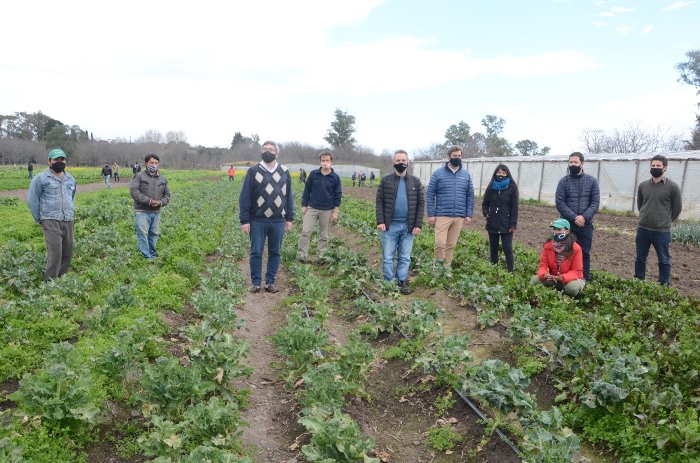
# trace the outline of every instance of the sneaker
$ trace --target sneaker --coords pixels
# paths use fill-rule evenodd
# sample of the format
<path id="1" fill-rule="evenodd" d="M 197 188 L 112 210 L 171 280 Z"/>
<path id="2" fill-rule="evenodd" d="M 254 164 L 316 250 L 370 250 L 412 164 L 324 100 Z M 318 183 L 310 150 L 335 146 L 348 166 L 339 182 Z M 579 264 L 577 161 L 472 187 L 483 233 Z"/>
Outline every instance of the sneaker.
<path id="1" fill-rule="evenodd" d="M 253 284 L 248 289 L 249 292 L 252 293 L 256 293 L 260 291 L 262 286 Z"/>
<path id="2" fill-rule="evenodd" d="M 279 291 L 279 290 L 274 283 L 270 284 L 266 284 L 264 288 L 266 292 L 275 293 Z"/>
<path id="3" fill-rule="evenodd" d="M 407 295 L 411 294 L 411 290 L 407 283 L 405 282 L 399 282 L 399 289 L 401 294 L 403 295 Z"/>

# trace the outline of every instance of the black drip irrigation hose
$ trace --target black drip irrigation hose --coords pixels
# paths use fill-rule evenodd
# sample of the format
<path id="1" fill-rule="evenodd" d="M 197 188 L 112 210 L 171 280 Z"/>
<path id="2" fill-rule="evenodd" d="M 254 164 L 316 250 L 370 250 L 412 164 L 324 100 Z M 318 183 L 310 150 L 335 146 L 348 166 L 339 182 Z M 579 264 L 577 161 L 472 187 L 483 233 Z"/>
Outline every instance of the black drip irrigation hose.
<path id="1" fill-rule="evenodd" d="M 452 389 L 482 421 L 486 421 L 488 420 L 487 416 L 475 405 L 475 403 L 460 390 L 453 386 Z M 494 430 L 504 443 L 508 445 L 514 452 L 519 457 L 522 453 L 518 447 L 499 429 L 495 428 Z M 394 327 L 403 338 L 410 342 L 410 338 L 402 332 L 398 326 Z M 375 302 L 367 292 L 363 288 L 362 290 L 363 295 L 371 302 Z"/>

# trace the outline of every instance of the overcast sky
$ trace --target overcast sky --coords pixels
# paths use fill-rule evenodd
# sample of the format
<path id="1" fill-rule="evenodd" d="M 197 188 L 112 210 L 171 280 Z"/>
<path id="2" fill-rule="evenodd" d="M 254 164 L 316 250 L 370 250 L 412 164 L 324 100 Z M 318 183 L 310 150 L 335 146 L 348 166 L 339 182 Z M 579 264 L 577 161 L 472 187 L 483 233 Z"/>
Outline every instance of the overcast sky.
<path id="1" fill-rule="evenodd" d="M 443 140 L 446 128 L 463 120 L 475 131 L 484 131 L 479 121 L 489 113 L 506 119 L 503 136 L 513 143 L 526 138 L 552 148 L 552 154 L 566 154 L 581 147 L 580 136 L 583 128 L 615 129 L 637 121 L 650 129 L 659 126 L 687 135 L 697 113 L 695 88 L 678 82 L 677 63 L 686 61 L 685 52 L 700 48 L 700 3 L 695 0 L 596 1 L 584 0 L 330 0 L 180 1 L 124 0 L 117 2 L 24 0 L 2 5 L 3 46 L 0 55 L 0 114 L 40 111 L 67 124 L 81 126 L 100 139 L 137 138 L 149 129 L 184 131 L 191 145 L 228 147 L 236 131 L 282 142 L 296 141 L 322 147 L 336 107 L 356 116 L 357 142 L 378 152 L 403 148 L 411 153 Z"/>

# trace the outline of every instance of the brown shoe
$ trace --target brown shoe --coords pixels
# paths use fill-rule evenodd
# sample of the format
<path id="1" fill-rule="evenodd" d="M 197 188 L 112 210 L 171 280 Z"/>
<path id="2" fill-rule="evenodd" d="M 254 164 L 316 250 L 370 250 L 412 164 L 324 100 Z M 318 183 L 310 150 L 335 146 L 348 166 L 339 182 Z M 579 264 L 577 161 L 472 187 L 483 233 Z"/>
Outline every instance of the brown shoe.
<path id="1" fill-rule="evenodd" d="M 272 284 L 268 284 L 264 286 L 265 291 L 272 293 L 275 293 L 279 291 L 279 290 L 274 283 Z"/>

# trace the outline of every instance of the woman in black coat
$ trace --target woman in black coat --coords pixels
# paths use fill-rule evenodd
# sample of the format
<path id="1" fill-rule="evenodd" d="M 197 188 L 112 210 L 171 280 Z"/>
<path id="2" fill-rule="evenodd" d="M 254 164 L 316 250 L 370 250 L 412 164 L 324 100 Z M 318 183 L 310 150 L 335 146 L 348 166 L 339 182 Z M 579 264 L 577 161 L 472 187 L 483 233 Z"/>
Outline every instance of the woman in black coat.
<path id="1" fill-rule="evenodd" d="M 488 231 L 490 247 L 490 261 L 494 264 L 498 263 L 499 239 L 501 241 L 508 271 L 512 273 L 514 271 L 513 234 L 517 227 L 519 194 L 517 186 L 511 175 L 509 168 L 505 164 L 500 164 L 496 168 L 485 192 L 482 204 L 482 210 L 486 220 L 486 230 Z"/>

